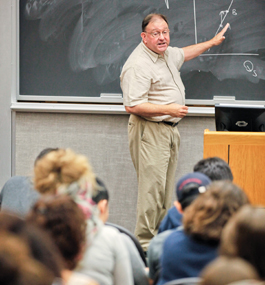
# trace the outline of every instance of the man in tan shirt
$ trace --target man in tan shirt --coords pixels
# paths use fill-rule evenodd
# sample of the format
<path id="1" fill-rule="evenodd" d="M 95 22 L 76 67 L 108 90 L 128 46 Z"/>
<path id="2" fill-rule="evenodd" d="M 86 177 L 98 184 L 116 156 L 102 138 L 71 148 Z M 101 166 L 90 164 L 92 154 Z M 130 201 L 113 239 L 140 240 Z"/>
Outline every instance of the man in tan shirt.
<path id="1" fill-rule="evenodd" d="M 126 111 L 131 114 L 128 125 L 129 143 L 132 160 L 137 173 L 138 185 L 137 219 L 135 233 L 145 251 L 147 250 L 150 240 L 157 232 L 160 223 L 171 205 L 177 162 L 180 137 L 177 127 L 178 122 L 188 113 L 188 109 L 185 105 L 185 89 L 181 79 L 179 70 L 184 62 L 193 59 L 210 48 L 223 42 L 225 33 L 229 25 L 227 24 L 224 29 L 211 40 L 198 44 L 182 48 L 169 47 L 170 40 L 168 22 L 165 16 L 160 14 L 150 14 L 142 21 L 142 41 L 130 55 L 123 68 L 120 77 Z"/>

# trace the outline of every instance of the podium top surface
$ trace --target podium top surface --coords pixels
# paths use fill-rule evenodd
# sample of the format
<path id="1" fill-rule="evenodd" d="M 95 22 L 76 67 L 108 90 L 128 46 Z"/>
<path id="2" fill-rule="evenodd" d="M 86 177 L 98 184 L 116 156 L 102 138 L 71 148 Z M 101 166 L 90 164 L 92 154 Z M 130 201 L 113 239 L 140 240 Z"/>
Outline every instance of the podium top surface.
<path id="1" fill-rule="evenodd" d="M 260 145 L 265 145 L 265 132 L 240 132 L 218 131 L 210 131 L 209 129 L 205 129 L 204 132 L 204 143 L 213 144 L 239 144 L 243 145 L 247 144 Z"/>

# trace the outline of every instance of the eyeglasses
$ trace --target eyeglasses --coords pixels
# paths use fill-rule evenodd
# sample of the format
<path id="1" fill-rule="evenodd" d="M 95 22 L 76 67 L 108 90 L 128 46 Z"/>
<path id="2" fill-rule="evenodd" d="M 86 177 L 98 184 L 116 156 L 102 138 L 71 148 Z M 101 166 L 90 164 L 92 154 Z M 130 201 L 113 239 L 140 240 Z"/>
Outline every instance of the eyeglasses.
<path id="1" fill-rule="evenodd" d="M 162 33 L 163 37 L 167 37 L 169 35 L 170 31 L 171 30 L 165 30 L 161 32 L 157 31 L 151 32 L 144 32 L 150 34 L 151 36 L 155 38 L 159 38 L 161 35 Z"/>

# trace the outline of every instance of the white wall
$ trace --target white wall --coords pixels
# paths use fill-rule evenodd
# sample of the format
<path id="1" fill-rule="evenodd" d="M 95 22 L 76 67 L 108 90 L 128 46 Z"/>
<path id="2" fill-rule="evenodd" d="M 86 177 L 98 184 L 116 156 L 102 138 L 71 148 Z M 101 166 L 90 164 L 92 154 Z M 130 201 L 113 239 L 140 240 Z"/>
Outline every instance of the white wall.
<path id="1" fill-rule="evenodd" d="M 11 0 L 1 0 L 0 5 L 0 188 L 4 183 L 11 175 L 11 112 L 10 108 L 11 102 L 11 76 L 12 68 L 11 64 L 12 50 L 12 26 L 11 22 L 12 22 Z"/>

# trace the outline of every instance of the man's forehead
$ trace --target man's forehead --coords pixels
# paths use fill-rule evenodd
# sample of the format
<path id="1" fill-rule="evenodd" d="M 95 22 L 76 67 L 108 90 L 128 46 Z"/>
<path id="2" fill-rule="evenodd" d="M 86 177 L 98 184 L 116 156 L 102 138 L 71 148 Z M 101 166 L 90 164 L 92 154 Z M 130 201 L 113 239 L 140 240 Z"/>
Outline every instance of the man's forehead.
<path id="1" fill-rule="evenodd" d="M 166 28 L 168 28 L 168 25 L 164 19 L 158 16 L 153 16 L 148 25 L 147 24 L 147 28 L 148 26 L 154 28 L 155 28 L 156 25 L 161 25 L 165 27 Z"/>

